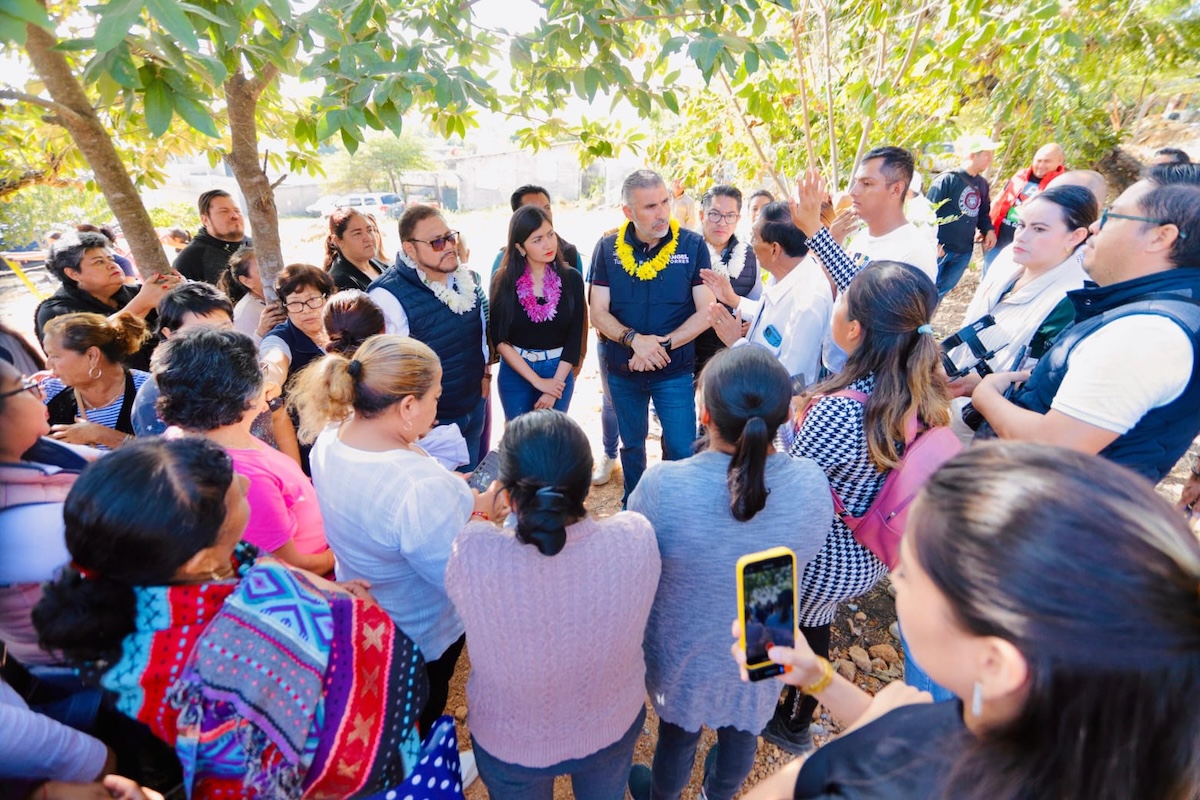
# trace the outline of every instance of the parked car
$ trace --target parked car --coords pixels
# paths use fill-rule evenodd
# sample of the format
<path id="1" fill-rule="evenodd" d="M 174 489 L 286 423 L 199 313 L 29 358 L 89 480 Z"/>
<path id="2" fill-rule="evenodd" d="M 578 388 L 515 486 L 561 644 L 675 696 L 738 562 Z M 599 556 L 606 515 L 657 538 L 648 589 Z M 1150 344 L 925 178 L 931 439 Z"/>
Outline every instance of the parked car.
<path id="1" fill-rule="evenodd" d="M 339 202 L 342 198 L 336 195 L 324 195 L 313 203 L 306 207 L 305 212 L 312 217 L 327 217 L 339 206 Z"/>
<path id="2" fill-rule="evenodd" d="M 397 217 L 402 214 L 406 206 L 405 202 L 395 193 L 356 193 L 337 197 L 335 204 L 322 214 L 327 217 L 338 208 L 346 207 L 370 213 L 378 217 Z"/>

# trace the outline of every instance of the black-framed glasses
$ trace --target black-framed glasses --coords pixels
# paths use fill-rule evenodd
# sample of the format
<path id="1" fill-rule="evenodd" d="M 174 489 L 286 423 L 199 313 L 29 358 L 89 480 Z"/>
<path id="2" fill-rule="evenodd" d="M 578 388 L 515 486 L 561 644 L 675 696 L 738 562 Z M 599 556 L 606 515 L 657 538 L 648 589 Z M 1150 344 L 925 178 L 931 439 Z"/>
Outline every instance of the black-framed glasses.
<path id="1" fill-rule="evenodd" d="M 714 208 L 706 212 L 706 216 L 709 221 L 715 224 L 723 222 L 730 224 L 735 224 L 740 217 L 740 212 L 731 212 L 723 214 Z"/>
<path id="2" fill-rule="evenodd" d="M 323 307 L 327 301 L 327 297 L 324 295 L 303 301 L 292 301 L 284 304 L 285 309 L 291 313 L 300 313 L 306 309 L 318 309 Z"/>
<path id="3" fill-rule="evenodd" d="M 19 388 L 2 393 L 0 393 L 0 399 L 4 399 L 18 395 L 24 392 L 29 392 L 40 398 L 43 396 L 43 389 L 40 382 L 32 378 L 27 377 L 23 377 Z"/>
<path id="4" fill-rule="evenodd" d="M 460 233 L 456 231 L 451 231 L 432 240 L 427 240 L 411 239 L 408 241 L 428 244 L 434 252 L 441 252 L 445 250 L 448 245 L 453 246 L 457 244 Z"/>
<path id="5" fill-rule="evenodd" d="M 1115 213 L 1106 208 L 1102 212 L 1099 221 L 1099 229 L 1103 229 L 1108 219 L 1121 219 L 1133 221 L 1137 221 L 1157 225 L 1177 224 L 1167 220 Z M 1179 230 L 1178 234 L 1180 239 L 1187 239 L 1187 234 L 1183 230 Z"/>

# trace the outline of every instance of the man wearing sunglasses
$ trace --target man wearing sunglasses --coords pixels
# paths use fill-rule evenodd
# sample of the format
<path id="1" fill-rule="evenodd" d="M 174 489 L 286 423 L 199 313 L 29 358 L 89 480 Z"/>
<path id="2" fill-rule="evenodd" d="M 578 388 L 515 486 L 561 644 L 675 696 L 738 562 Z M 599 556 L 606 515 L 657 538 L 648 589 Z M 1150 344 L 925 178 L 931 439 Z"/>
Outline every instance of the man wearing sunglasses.
<path id="1" fill-rule="evenodd" d="M 1158 167 L 1119 196 L 1094 225 L 1085 249 L 1083 266 L 1090 279 L 1083 288 L 1068 293 L 1076 316 L 1031 372 L 999 372 L 984 378 L 972 393 L 972 403 L 987 421 L 979 435 L 1041 442 L 1100 454 L 1157 482 L 1169 472 L 1200 430 L 1200 294 L 1200 169 L 1184 167 Z"/>
<path id="2" fill-rule="evenodd" d="M 481 438 L 491 380 L 486 337 L 486 301 L 477 278 L 459 261 L 458 248 L 459 232 L 451 230 L 437 208 L 416 204 L 406 209 L 398 224 L 402 245 L 395 264 L 371 284 L 368 293 L 384 312 L 387 332 L 412 337 L 433 348 L 442 365 L 442 391 L 437 410 L 437 425 L 457 424 L 467 444 L 469 460 L 463 469 L 471 472 L 479 462 Z"/>

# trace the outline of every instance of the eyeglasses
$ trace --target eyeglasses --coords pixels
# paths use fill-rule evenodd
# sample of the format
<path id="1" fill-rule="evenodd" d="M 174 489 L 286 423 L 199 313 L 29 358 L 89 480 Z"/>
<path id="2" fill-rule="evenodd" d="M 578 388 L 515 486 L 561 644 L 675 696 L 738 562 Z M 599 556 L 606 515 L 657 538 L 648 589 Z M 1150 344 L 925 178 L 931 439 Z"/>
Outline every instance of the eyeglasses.
<path id="1" fill-rule="evenodd" d="M 1170 221 L 1139 216 L 1112 213 L 1109 208 L 1102 211 L 1099 221 L 1099 229 L 1103 229 L 1108 219 L 1122 219 L 1142 222 L 1150 224 L 1159 225 L 1176 224 Z M 1187 239 L 1187 232 L 1179 230 L 1178 235 L 1180 239 Z"/>
<path id="2" fill-rule="evenodd" d="M 723 214 L 715 209 L 711 209 L 706 214 L 707 219 L 714 224 L 724 222 L 728 224 L 736 223 L 740 217 L 740 213 L 736 212 L 731 212 Z"/>
<path id="3" fill-rule="evenodd" d="M 457 243 L 460 234 L 456 231 L 450 231 L 432 240 L 427 240 L 411 239 L 408 241 L 428 244 L 434 252 L 443 252 L 448 245 L 453 246 Z"/>
<path id="4" fill-rule="evenodd" d="M 40 398 L 44 396 L 44 391 L 40 382 L 32 378 L 23 377 L 19 388 L 2 393 L 0 393 L 0 399 L 4 399 L 18 395 L 24 392 L 28 392 Z"/>
<path id="5" fill-rule="evenodd" d="M 285 309 L 291 313 L 300 313 L 306 309 L 318 309 L 324 306 L 327 301 L 327 297 L 323 295 L 309 299 L 305 301 L 294 301 L 285 303 Z"/>

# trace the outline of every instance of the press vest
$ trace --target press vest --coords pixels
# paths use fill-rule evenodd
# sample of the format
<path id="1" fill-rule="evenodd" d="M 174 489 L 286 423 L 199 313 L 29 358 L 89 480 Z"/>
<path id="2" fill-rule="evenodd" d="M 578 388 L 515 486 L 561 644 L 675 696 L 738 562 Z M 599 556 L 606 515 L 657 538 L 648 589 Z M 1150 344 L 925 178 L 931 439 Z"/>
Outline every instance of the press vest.
<path id="1" fill-rule="evenodd" d="M 1137 314 L 1152 314 L 1167 317 L 1185 330 L 1194 345 L 1191 376 L 1182 394 L 1166 405 L 1149 410 L 1136 424 L 1101 451 L 1100 455 L 1137 472 L 1156 482 L 1167 475 L 1200 431 L 1200 358 L 1195 357 L 1200 353 L 1200 269 L 1184 267 L 1173 269 L 1106 287 L 1090 286 L 1067 293 L 1075 309 L 1075 322 L 1063 331 L 1056 342 L 1036 366 L 1028 382 L 1011 398 L 1018 406 L 1043 414 L 1049 411 L 1059 388 L 1067 373 L 1072 352 L 1086 338 L 1116 319 Z"/>

